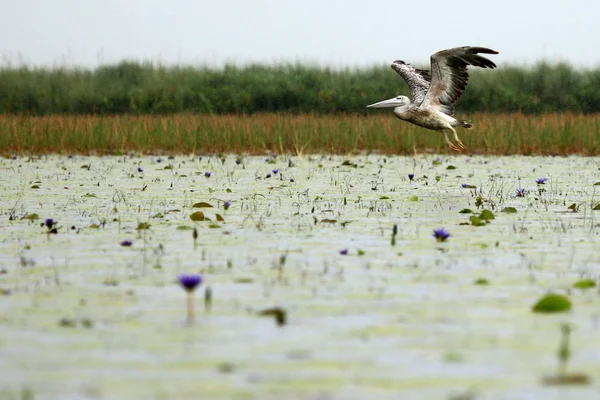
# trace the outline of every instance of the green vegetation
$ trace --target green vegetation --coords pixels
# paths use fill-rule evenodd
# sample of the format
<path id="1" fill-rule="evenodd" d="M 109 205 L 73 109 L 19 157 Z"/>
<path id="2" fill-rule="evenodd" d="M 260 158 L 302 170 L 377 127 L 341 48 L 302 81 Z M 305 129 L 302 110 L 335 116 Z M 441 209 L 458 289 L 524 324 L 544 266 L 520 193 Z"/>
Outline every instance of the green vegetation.
<path id="1" fill-rule="evenodd" d="M 129 152 L 179 154 L 197 153 L 202 154 L 234 153 L 239 154 L 262 154 L 269 153 L 302 155 L 315 153 L 348 154 L 359 152 L 375 152 L 385 154 L 414 154 L 418 152 L 452 153 L 440 134 L 398 120 L 390 114 L 378 114 L 365 116 L 354 114 L 322 115 L 309 114 L 199 115 L 180 114 L 168 116 L 134 115 L 108 116 L 52 115 L 48 116 L 0 115 L 0 155 L 25 154 L 116 154 Z M 588 115 L 558 114 L 535 116 L 526 116 L 522 114 L 475 114 L 463 116 L 474 123 L 476 129 L 462 132 L 462 139 L 468 147 L 467 155 L 474 153 L 492 155 L 519 154 L 564 155 L 571 154 L 600 155 L 600 114 Z M 507 208 L 504 212 L 517 212 Z M 173 168 L 168 164 L 165 169 Z"/>
<path id="2" fill-rule="evenodd" d="M 8 66 L 0 68 L 0 113 L 24 113 L 36 115 L 57 114 L 122 114 L 213 113 L 222 114 L 270 112 L 303 113 L 366 113 L 365 105 L 400 94 L 409 94 L 406 85 L 387 65 L 361 69 L 338 70 L 322 67 L 298 64 L 288 64 L 272 66 L 254 65 L 239 67 L 229 65 L 219 69 L 185 66 L 159 66 L 148 63 L 122 62 L 115 65 L 102 66 L 94 70 L 62 67 L 52 69 Z M 554 65 L 542 62 L 531 68 L 504 65 L 499 58 L 500 68 L 494 71 L 473 69 L 468 89 L 460 102 L 460 110 L 466 113 L 483 111 L 496 113 L 521 112 L 525 114 L 563 112 L 587 113 L 600 112 L 600 69 L 580 70 L 563 63 Z"/>

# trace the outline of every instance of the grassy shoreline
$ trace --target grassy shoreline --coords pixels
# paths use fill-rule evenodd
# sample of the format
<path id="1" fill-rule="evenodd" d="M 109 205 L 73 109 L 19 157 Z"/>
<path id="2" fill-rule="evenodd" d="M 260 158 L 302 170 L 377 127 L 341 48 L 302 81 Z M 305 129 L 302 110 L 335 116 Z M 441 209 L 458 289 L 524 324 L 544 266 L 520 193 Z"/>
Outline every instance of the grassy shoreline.
<path id="1" fill-rule="evenodd" d="M 6 114 L 0 116 L 0 155 L 22 154 L 120 154 L 132 152 L 145 154 L 154 153 L 177 154 L 217 154 L 222 153 L 251 154 L 280 153 L 301 155 L 318 153 L 343 154 L 366 152 L 386 154 L 451 153 L 440 134 L 399 121 L 390 113 L 378 112 L 371 115 L 343 114 L 326 115 L 306 114 L 297 115 L 276 113 L 245 115 L 211 115 L 177 114 L 165 116 L 147 115 L 140 116 L 124 115 L 112 116 L 66 115 L 33 116 Z M 600 114 L 584 114 L 565 113 L 540 115 L 476 113 L 459 117 L 473 121 L 475 127 L 472 131 L 460 130 L 459 135 L 468 148 L 465 154 L 506 155 L 511 154 L 566 155 L 575 154 L 589 156 L 600 155 Z"/>

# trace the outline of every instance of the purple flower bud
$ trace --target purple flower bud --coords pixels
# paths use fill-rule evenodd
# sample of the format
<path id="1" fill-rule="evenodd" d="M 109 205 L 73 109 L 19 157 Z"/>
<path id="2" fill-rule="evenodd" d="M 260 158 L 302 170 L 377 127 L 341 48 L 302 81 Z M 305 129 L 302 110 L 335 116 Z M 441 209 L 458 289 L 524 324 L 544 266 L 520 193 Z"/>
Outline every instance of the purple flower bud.
<path id="1" fill-rule="evenodd" d="M 434 229 L 434 232 L 433 237 L 439 242 L 443 242 L 447 240 L 450 236 L 449 232 L 447 231 L 443 228 L 437 228 L 439 229 Z"/>
<path id="2" fill-rule="evenodd" d="M 207 179 L 208 178 L 211 176 L 211 172 L 208 171 L 204 173 L 204 175 Z"/>
<path id="3" fill-rule="evenodd" d="M 179 282 L 182 287 L 188 292 L 192 292 L 193 291 L 201 284 L 203 280 L 201 275 L 197 274 L 183 274 L 179 276 Z"/>
<path id="4" fill-rule="evenodd" d="M 124 247 L 128 247 L 132 246 L 132 241 L 130 240 L 124 240 L 119 244 Z"/>
<path id="5" fill-rule="evenodd" d="M 348 253 L 348 249 L 341 249 L 343 250 L 339 250 L 339 254 L 342 255 L 347 255 Z"/>
<path id="6" fill-rule="evenodd" d="M 415 174 L 412 173 L 408 174 L 409 181 L 410 180 L 412 181 L 414 177 L 414 175 Z"/>
<path id="7" fill-rule="evenodd" d="M 225 201 L 223 205 L 224 209 L 227 210 L 230 208 L 231 204 L 231 202 L 227 201 Z"/>

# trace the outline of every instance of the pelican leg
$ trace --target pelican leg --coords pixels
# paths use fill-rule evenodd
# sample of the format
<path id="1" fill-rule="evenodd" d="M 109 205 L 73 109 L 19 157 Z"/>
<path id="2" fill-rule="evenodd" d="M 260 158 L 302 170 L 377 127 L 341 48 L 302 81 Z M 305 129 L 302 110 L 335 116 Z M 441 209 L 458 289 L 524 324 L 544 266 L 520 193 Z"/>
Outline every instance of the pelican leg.
<path id="1" fill-rule="evenodd" d="M 456 130 L 452 127 L 450 127 L 454 135 L 454 138 L 456 142 L 461 149 L 467 149 L 467 148 L 458 137 Z"/>
<path id="2" fill-rule="evenodd" d="M 443 134 L 446 142 L 450 147 L 453 150 L 458 152 L 461 150 L 453 144 L 450 140 L 445 130 L 444 130 L 439 131 Z"/>

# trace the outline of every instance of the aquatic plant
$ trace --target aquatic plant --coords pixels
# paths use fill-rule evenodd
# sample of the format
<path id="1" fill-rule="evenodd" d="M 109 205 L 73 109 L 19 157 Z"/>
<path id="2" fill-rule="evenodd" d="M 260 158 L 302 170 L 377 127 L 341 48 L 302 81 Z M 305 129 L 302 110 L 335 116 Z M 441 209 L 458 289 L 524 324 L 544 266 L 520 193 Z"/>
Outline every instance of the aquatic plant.
<path id="1" fill-rule="evenodd" d="M 563 295 L 559 294 L 550 293 L 545 295 L 536 302 L 532 307 L 532 311 L 536 313 L 554 313 L 565 312 L 570 311 L 572 307 L 571 302 L 568 297 Z"/>
<path id="2" fill-rule="evenodd" d="M 204 173 L 204 175 L 206 178 L 210 178 L 211 174 L 212 173 L 208 171 Z"/>
<path id="3" fill-rule="evenodd" d="M 536 183 L 539 185 L 544 184 L 547 182 L 547 178 L 545 178 L 541 177 L 541 178 L 536 179 Z"/>
<path id="4" fill-rule="evenodd" d="M 432 236 L 439 242 L 444 242 L 451 236 L 450 233 L 443 228 L 437 228 L 439 229 L 434 229 L 433 234 Z"/>
<path id="5" fill-rule="evenodd" d="M 194 291 L 200 286 L 203 280 L 202 276 L 199 274 L 183 274 L 179 276 L 179 283 L 182 288 L 186 291 L 187 297 L 187 315 L 188 323 L 192 323 L 194 318 L 194 314 L 193 295 Z"/>
<path id="6" fill-rule="evenodd" d="M 397 224 L 394 224 L 393 227 L 392 232 L 391 245 L 394 246 L 396 245 L 396 238 L 398 231 Z"/>
<path id="7" fill-rule="evenodd" d="M 224 209 L 227 210 L 230 208 L 231 204 L 231 202 L 229 201 L 225 201 L 223 204 Z"/>
<path id="8" fill-rule="evenodd" d="M 120 245 L 124 247 L 128 247 L 132 246 L 132 241 L 130 240 L 122 240 L 124 241 L 120 242 Z"/>
<path id="9" fill-rule="evenodd" d="M 518 197 L 525 197 L 527 193 L 525 189 L 523 188 L 519 188 L 518 190 L 517 188 L 516 195 Z"/>
<path id="10" fill-rule="evenodd" d="M 341 249 L 343 250 L 339 250 L 339 254 L 341 255 L 345 255 L 344 256 L 348 254 L 348 249 Z"/>
<path id="11" fill-rule="evenodd" d="M 414 174 L 413 173 L 409 173 L 408 176 L 408 177 L 411 182 L 414 178 Z"/>
<path id="12" fill-rule="evenodd" d="M 273 169 L 272 172 L 275 176 L 279 171 L 279 169 Z"/>

